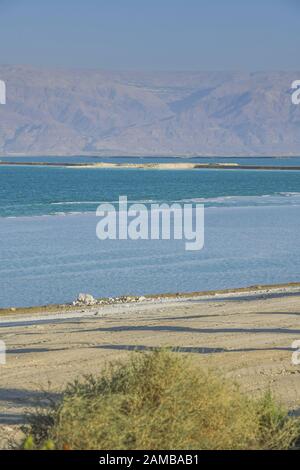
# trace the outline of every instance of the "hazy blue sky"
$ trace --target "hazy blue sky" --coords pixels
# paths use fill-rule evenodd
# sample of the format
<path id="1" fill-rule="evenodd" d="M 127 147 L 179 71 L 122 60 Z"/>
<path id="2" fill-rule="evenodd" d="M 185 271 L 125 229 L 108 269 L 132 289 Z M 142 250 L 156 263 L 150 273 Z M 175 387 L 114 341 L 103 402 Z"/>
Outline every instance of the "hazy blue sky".
<path id="1" fill-rule="evenodd" d="M 103 68 L 107 69 L 192 70 L 247 69 L 254 70 L 281 69 L 300 69 L 300 0 L 48 0 L 0 0 L 0 63 L 17 63 L 37 65 Z"/>

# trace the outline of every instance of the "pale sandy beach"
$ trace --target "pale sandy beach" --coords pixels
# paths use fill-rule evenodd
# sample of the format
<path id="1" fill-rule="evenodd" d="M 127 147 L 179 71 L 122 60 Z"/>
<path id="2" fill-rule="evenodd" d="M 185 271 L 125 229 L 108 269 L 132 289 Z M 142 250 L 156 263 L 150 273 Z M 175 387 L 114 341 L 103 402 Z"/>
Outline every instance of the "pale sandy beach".
<path id="1" fill-rule="evenodd" d="M 43 167 L 59 167 L 83 169 L 131 169 L 154 170 L 189 170 L 204 169 L 237 170 L 285 170 L 296 171 L 300 170 L 300 165 L 281 166 L 279 165 L 247 164 L 240 164 L 231 162 L 209 163 L 192 163 L 188 162 L 166 163 L 119 163 L 107 162 L 85 163 L 74 163 L 58 162 L 54 163 L 48 162 L 31 162 L 5 161 L 0 161 L 0 166 Z"/>
<path id="2" fill-rule="evenodd" d="M 152 298 L 139 302 L 80 308 L 76 307 L 55 307 L 13 312 L 3 311 L 0 317 L 1 340 L 5 341 L 7 349 L 7 364 L 1 365 L 0 386 L 0 448 L 7 447 L 10 439 L 20 438 L 20 425 L 25 422 L 24 413 L 43 403 L 44 391 L 55 399 L 68 382 L 83 374 L 99 372 L 106 362 L 116 358 L 124 358 L 134 349 L 144 350 L 162 346 L 175 348 L 184 354 L 188 354 L 197 365 L 214 369 L 238 382 L 244 390 L 255 396 L 270 387 L 277 399 L 296 414 L 300 408 L 300 366 L 292 365 L 292 342 L 300 339 L 300 285 L 261 289 L 243 290 L 209 296 L 193 294 L 182 297 L 164 297 Z"/>

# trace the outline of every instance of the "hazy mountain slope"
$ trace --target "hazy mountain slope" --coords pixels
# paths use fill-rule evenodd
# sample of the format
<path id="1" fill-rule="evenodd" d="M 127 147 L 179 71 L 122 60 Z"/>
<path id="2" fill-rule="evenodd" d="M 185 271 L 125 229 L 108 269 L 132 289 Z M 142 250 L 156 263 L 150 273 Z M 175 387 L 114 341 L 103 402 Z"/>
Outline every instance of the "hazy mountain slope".
<path id="1" fill-rule="evenodd" d="M 193 73 L 184 72 L 178 73 L 127 73 L 74 70 L 47 70 L 21 66 L 0 66 L 0 79 L 5 80 L 7 87 L 7 105 L 0 105 L 0 154 L 53 154 L 168 155 L 300 155 L 300 106 L 292 105 L 290 87 L 293 80 L 300 79 L 300 73 L 258 73 L 254 74 L 221 72 Z"/>

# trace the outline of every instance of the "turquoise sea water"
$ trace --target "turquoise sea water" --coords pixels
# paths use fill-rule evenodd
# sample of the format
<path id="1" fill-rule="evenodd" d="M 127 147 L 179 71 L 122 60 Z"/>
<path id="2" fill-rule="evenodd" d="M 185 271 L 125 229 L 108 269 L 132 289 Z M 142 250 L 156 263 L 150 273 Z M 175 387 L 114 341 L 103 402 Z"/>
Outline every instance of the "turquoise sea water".
<path id="1" fill-rule="evenodd" d="M 34 305 L 72 301 L 80 291 L 88 292 L 96 296 L 104 296 L 217 289 L 260 284 L 300 281 L 300 171 L 209 170 L 177 171 L 75 169 L 54 167 L 18 167 L 2 166 L 0 170 L 0 307 Z M 157 202 L 192 201 L 205 203 L 205 246 L 201 252 L 185 252 L 183 241 L 98 241 L 95 233 L 98 220 L 94 212 L 99 202 L 117 202 L 119 195 L 127 195 L 130 201 Z"/>
<path id="2" fill-rule="evenodd" d="M 298 204 L 300 200 L 300 171 L 222 170 L 202 170 L 170 171 L 123 169 L 80 169 L 56 167 L 25 167 L 2 166 L 0 170 L 0 217 L 12 217 L 94 212 L 100 202 L 113 202 L 118 200 L 119 195 L 127 195 L 129 201 L 141 201 L 146 203 L 157 202 L 189 201 L 202 202 L 208 207 L 215 206 L 249 206 Z"/>

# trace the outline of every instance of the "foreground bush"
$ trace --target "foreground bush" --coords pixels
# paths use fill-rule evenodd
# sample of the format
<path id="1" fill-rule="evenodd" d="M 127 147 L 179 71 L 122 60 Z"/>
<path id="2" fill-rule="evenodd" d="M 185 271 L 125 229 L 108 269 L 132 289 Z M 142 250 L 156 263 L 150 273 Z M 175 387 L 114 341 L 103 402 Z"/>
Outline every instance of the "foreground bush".
<path id="1" fill-rule="evenodd" d="M 211 374 L 192 366 L 189 361 L 177 353 L 158 351 L 150 353 L 134 353 L 128 363 L 116 363 L 108 367 L 99 378 L 88 377 L 82 382 L 76 382 L 68 386 L 61 402 L 50 412 L 33 417 L 29 434 L 24 444 L 24 448 L 89 449 L 240 449 L 285 449 L 292 446 L 299 431 L 298 421 L 290 418 L 276 405 L 269 393 L 257 401 L 247 398 L 233 385 Z"/>

